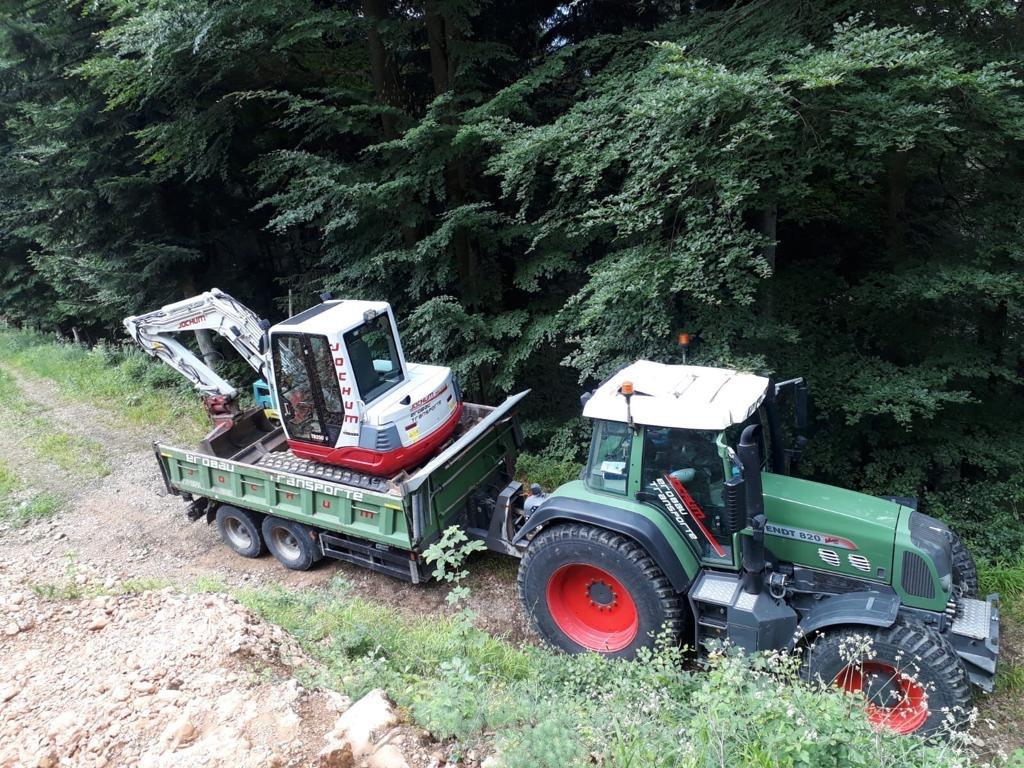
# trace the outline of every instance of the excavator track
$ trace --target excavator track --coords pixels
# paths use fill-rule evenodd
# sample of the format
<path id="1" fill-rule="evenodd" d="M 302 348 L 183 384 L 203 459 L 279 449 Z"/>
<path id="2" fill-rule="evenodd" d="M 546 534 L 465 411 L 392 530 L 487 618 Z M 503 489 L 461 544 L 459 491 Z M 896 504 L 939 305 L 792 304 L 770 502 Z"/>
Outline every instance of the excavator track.
<path id="1" fill-rule="evenodd" d="M 338 466 L 324 464 L 295 456 L 290 450 L 269 452 L 255 463 L 261 468 L 281 471 L 348 485 L 379 493 L 388 493 L 391 488 L 390 478 L 369 475 Z"/>

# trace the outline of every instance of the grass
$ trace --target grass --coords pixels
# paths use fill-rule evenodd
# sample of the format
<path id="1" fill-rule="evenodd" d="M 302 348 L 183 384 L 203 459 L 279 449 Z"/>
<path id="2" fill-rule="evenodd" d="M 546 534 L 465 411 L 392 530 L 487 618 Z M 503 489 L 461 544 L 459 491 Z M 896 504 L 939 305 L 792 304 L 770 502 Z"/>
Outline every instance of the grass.
<path id="1" fill-rule="evenodd" d="M 6 464 L 0 461 L 0 503 L 11 494 L 17 485 L 17 478 Z"/>
<path id="2" fill-rule="evenodd" d="M 19 528 L 32 522 L 54 516 L 63 508 L 64 500 L 61 496 L 48 492 L 40 492 L 20 500 L 13 494 L 0 501 L 0 520 L 6 523 L 13 528 Z"/>
<path id="3" fill-rule="evenodd" d="M 986 564 L 979 567 L 979 576 L 980 594 L 985 595 L 995 592 L 999 593 L 1004 601 L 1009 599 L 1018 602 L 1024 602 L 1020 599 L 1024 597 L 1024 557 L 1014 560 L 997 562 L 993 564 Z"/>
<path id="4" fill-rule="evenodd" d="M 37 454 L 68 472 L 86 478 L 103 477 L 110 473 L 110 469 L 104 458 L 105 450 L 102 444 L 89 438 L 64 432 L 52 432 L 33 441 L 33 446 Z"/>
<path id="5" fill-rule="evenodd" d="M 19 528 L 33 521 L 49 517 L 57 513 L 63 505 L 63 499 L 55 494 L 45 492 L 32 494 L 26 494 L 19 479 L 5 463 L 0 460 L 0 521 L 14 528 Z"/>
<path id="6" fill-rule="evenodd" d="M 64 394 L 71 398 L 87 401 L 115 413 L 130 424 L 171 430 L 183 439 L 198 440 L 206 431 L 209 425 L 196 395 L 181 386 L 182 380 L 177 373 L 135 348 L 107 346 L 88 349 L 35 332 L 0 328 L 0 360 L 26 373 L 53 381 Z M 0 398 L 6 399 L 10 384 L 0 386 Z"/>

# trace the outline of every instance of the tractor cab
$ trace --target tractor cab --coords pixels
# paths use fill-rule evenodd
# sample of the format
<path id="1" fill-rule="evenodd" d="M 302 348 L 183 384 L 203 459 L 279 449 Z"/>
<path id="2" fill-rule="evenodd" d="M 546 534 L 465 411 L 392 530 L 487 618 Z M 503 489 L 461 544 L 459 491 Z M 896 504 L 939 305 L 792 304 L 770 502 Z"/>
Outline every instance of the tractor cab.
<path id="1" fill-rule="evenodd" d="M 734 563 L 733 537 L 747 522 L 730 508 L 730 487 L 735 487 L 742 473 L 735 449 L 744 428 L 755 424 L 762 469 L 773 469 L 777 453 L 786 461 L 786 452 L 775 450 L 783 441 L 777 415 L 769 406 L 775 393 L 768 378 L 732 370 L 639 361 L 619 371 L 584 398 L 584 416 L 594 420 L 593 438 L 583 481 L 592 491 L 634 499 L 658 508 L 676 522 L 702 561 Z"/>

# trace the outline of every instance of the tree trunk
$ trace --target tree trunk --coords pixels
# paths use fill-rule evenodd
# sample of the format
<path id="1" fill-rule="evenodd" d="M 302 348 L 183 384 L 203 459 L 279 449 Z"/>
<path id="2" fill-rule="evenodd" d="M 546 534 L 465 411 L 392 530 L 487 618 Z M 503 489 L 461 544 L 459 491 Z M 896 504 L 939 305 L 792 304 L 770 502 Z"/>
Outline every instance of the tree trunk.
<path id="1" fill-rule="evenodd" d="M 221 356 L 217 351 L 214 345 L 212 333 L 207 329 L 197 329 L 194 333 L 201 355 L 206 365 L 212 368 L 220 360 Z M 198 292 L 196 289 L 194 279 L 190 273 L 186 273 L 182 281 L 183 298 L 190 298 L 196 296 Z"/>
<path id="2" fill-rule="evenodd" d="M 387 17 L 387 8 L 385 0 L 363 0 L 363 12 L 370 23 L 367 36 L 372 81 L 378 102 L 391 107 L 399 107 L 399 92 L 397 71 L 393 59 L 387 51 L 380 33 L 379 26 Z M 381 114 L 382 136 L 389 141 L 397 138 L 398 134 L 394 116 L 389 114 Z"/>
<path id="3" fill-rule="evenodd" d="M 435 91 L 435 95 L 439 95 L 447 88 L 449 76 L 449 66 L 446 43 L 445 22 L 438 9 L 436 0 L 427 1 L 425 8 L 425 20 L 430 57 L 431 71 Z"/>
<path id="4" fill-rule="evenodd" d="M 762 216 L 760 230 L 770 241 L 764 248 L 763 255 L 774 273 L 776 262 L 776 245 L 777 231 L 778 209 L 776 204 L 772 203 L 766 205 L 762 211 Z"/>
<path id="5" fill-rule="evenodd" d="M 461 32 L 446 21 L 439 11 L 436 0 L 430 0 L 425 7 L 425 21 L 435 96 L 440 96 L 451 84 L 454 77 L 456 65 L 453 42 L 461 39 Z M 458 227 L 452 235 L 452 248 L 463 302 L 468 308 L 478 305 L 481 300 L 480 280 L 476 250 L 467 232 Z M 462 206 L 469 198 L 468 190 L 470 186 L 465 163 L 460 160 L 455 160 L 447 165 L 444 172 L 447 208 Z"/>
<path id="6" fill-rule="evenodd" d="M 898 151 L 891 154 L 887 160 L 888 178 L 887 212 L 886 221 L 886 241 L 890 258 L 896 258 L 904 252 L 906 237 L 904 215 L 907 187 L 907 174 L 909 157 L 907 151 Z"/>

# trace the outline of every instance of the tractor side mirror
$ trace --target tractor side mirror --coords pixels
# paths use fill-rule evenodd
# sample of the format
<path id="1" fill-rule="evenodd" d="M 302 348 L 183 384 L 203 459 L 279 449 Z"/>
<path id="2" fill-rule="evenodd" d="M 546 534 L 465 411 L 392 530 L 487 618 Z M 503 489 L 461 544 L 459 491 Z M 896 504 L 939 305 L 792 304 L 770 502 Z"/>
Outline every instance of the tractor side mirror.
<path id="1" fill-rule="evenodd" d="M 797 432 L 801 437 L 806 434 L 809 424 L 808 405 L 808 393 L 806 385 L 801 379 L 794 389 L 794 407 L 796 426 Z"/>

